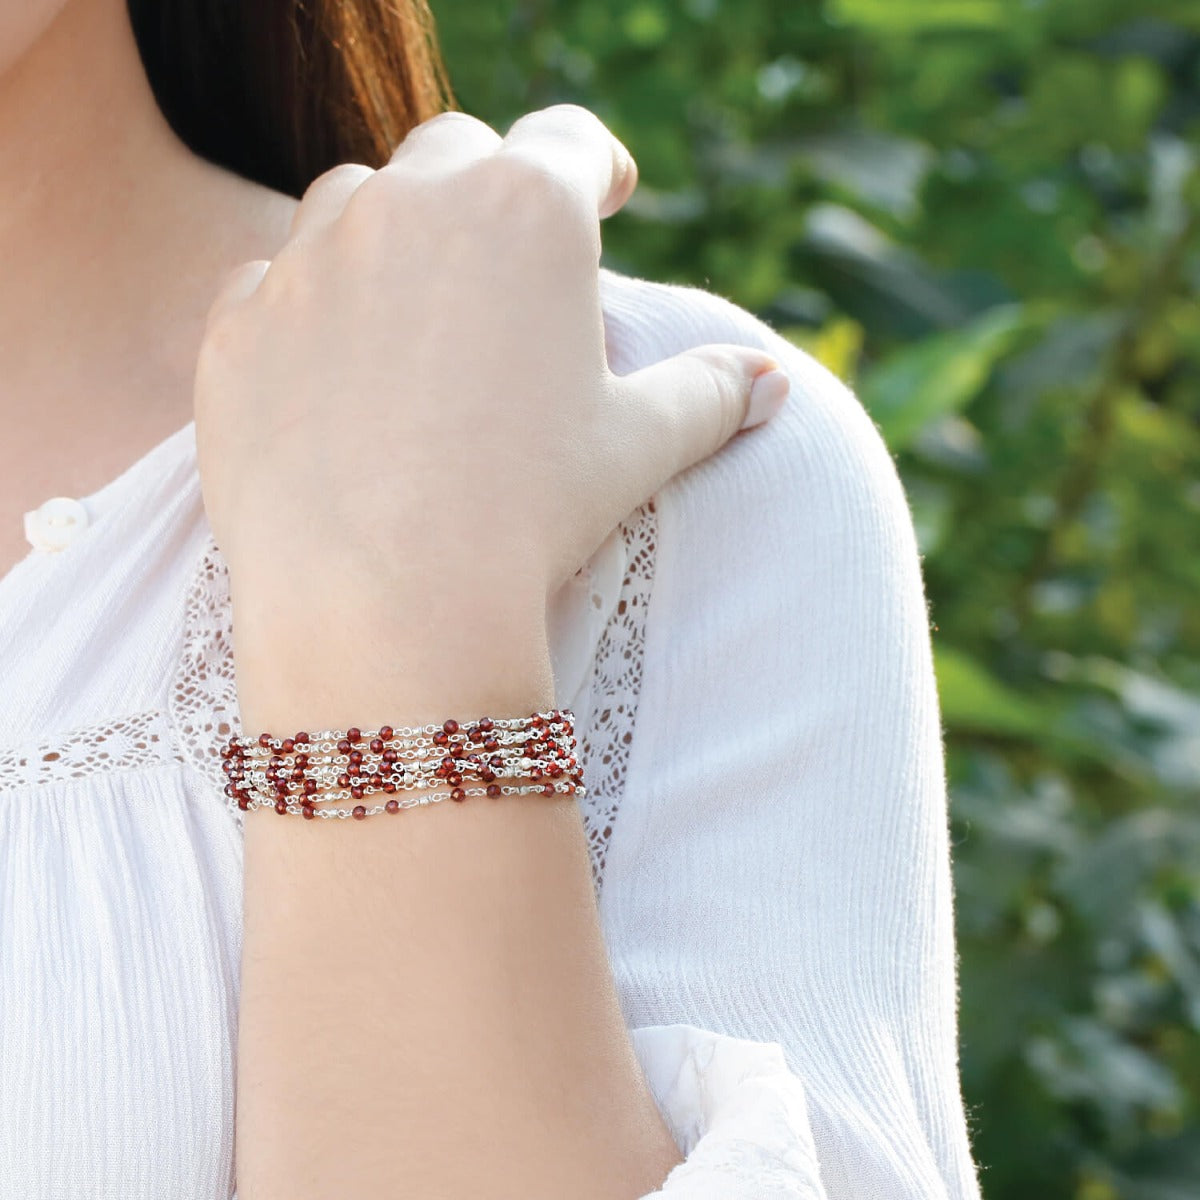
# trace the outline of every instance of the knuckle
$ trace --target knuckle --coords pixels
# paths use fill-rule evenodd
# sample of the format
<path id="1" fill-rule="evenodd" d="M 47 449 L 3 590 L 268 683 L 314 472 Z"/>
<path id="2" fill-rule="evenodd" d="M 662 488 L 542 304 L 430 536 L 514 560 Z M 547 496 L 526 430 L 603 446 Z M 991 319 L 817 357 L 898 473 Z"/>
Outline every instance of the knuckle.
<path id="1" fill-rule="evenodd" d="M 404 203 L 401 194 L 404 184 L 403 178 L 399 173 L 383 168 L 364 180 L 347 198 L 337 223 L 343 229 L 371 240 L 390 229 Z"/>
<path id="2" fill-rule="evenodd" d="M 511 128 L 533 124 L 542 125 L 557 129 L 576 130 L 583 126 L 604 127 L 599 117 L 590 110 L 578 104 L 569 102 L 562 102 L 547 106 L 539 110 L 525 114 L 516 121 Z"/>
<path id="3" fill-rule="evenodd" d="M 482 120 L 468 113 L 458 110 L 449 109 L 436 114 L 422 122 L 414 128 L 420 130 L 457 124 L 468 127 L 490 128 Z"/>
<path id="4" fill-rule="evenodd" d="M 373 173 L 372 169 L 364 164 L 352 162 L 342 162 L 324 171 L 313 180 L 306 189 L 302 199 L 302 203 L 311 196 L 318 195 L 330 188 L 338 189 L 343 183 L 351 182 L 363 176 L 365 172 Z"/>
<path id="5" fill-rule="evenodd" d="M 488 213 L 494 223 L 502 225 L 520 244 L 539 257 L 550 257 L 563 262 L 599 260 L 600 238 L 597 218 L 576 184 L 533 157 L 507 153 L 493 156 L 469 167 L 466 172 L 476 185 L 474 211 Z"/>
<path id="6" fill-rule="evenodd" d="M 264 275 L 255 293 L 265 303 L 271 305 L 282 304 L 291 307 L 296 307 L 308 300 L 314 292 L 314 285 L 308 263 L 309 255 L 307 247 L 300 243 L 292 242 L 285 246 L 277 255 Z"/>
<path id="7" fill-rule="evenodd" d="M 489 199 L 517 215 L 528 216 L 535 220 L 581 218 L 585 212 L 584 200 L 577 187 L 566 177 L 556 172 L 538 160 L 517 152 L 496 155 L 480 164 L 477 169 Z"/>
<path id="8" fill-rule="evenodd" d="M 465 131 L 491 131 L 485 122 L 467 113 L 457 110 L 446 110 L 432 116 L 412 127 L 401 143 L 411 148 L 421 142 L 431 133 L 436 135 L 453 130 L 456 126 Z"/>
<path id="9" fill-rule="evenodd" d="M 711 367 L 710 386 L 717 403 L 704 406 L 711 426 L 706 431 L 713 445 L 724 444 L 740 427 L 746 404 L 746 379 L 740 358 L 733 350 L 718 346 L 701 348 L 698 353 Z"/>

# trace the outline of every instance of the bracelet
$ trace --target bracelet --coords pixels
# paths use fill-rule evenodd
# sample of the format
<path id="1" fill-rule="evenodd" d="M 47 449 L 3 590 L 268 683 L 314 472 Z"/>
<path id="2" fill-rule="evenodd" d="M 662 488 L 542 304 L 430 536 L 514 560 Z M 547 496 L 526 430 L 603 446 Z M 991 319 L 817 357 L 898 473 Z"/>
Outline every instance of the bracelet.
<path id="1" fill-rule="evenodd" d="M 357 819 L 448 799 L 460 802 L 470 795 L 569 794 L 586 795 L 576 753 L 573 713 L 568 709 L 535 713 L 526 718 L 481 718 L 464 726 L 454 719 L 418 727 L 330 730 L 278 738 L 265 732 L 252 739 L 234 735 L 221 747 L 222 767 L 229 779 L 224 792 L 243 812 L 269 805 L 278 813 L 314 818 Z M 328 801 L 352 799 L 356 802 L 383 792 L 389 799 L 369 806 L 358 802 L 351 808 L 318 807 Z M 498 780 L 529 778 L 539 782 L 523 785 L 503 784 Z M 484 786 L 466 787 L 466 775 L 473 774 Z M 451 791 L 433 794 L 428 791 L 449 785 Z"/>

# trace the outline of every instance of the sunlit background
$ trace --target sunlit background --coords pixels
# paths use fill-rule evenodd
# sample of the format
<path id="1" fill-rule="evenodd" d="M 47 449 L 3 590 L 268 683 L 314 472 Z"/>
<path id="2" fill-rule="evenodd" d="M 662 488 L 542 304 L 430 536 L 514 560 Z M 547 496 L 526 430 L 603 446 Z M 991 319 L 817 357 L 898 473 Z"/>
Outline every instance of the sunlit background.
<path id="1" fill-rule="evenodd" d="M 758 313 L 854 384 L 896 455 L 915 514 L 924 560 L 949 753 L 961 976 L 963 1081 L 987 1200 L 1195 1200 L 1200 1194 L 1200 604 L 1200 234 L 1200 3 L 1176 0 L 433 0 L 459 104 L 502 130 L 524 111 L 567 99 L 595 110 L 636 154 L 643 183 L 627 211 L 606 223 L 606 265 L 636 275 L 708 286 Z"/>

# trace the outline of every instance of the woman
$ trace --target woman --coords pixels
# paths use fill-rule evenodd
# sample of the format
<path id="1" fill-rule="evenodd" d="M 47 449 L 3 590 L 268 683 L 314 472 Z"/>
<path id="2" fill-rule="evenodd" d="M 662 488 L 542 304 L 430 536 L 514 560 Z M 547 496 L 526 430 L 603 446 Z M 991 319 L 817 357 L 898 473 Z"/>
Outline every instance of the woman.
<path id="1" fill-rule="evenodd" d="M 0 587 L 0 1194 L 28 1197 L 229 1197 L 310 1197 L 828 1197 L 977 1197 L 957 1074 L 952 910 L 940 735 L 921 577 L 910 517 L 888 452 L 852 395 L 764 324 L 715 295 L 599 271 L 599 225 L 637 185 L 629 153 L 587 112 L 566 106 L 528 115 L 503 137 L 463 114 L 440 116 L 439 70 L 420 4 L 35 1 L 0 15 L 0 242 L 5 511 L 26 514 L 24 544 L 8 522 Z M 528 714 L 572 709 L 586 790 L 573 799 L 514 795 L 359 821 L 283 820 L 230 802 L 218 753 L 229 736 Z"/>

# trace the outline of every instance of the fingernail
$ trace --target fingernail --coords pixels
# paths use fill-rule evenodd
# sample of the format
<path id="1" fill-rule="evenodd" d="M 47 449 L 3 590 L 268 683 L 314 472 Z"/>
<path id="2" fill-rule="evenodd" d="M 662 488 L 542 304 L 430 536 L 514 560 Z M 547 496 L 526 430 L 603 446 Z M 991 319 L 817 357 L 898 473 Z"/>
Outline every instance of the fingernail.
<path id="1" fill-rule="evenodd" d="M 778 412 L 789 395 L 791 383 L 789 376 L 783 370 L 769 370 L 755 378 L 750 394 L 746 417 L 740 429 L 746 429 L 764 422 Z"/>

